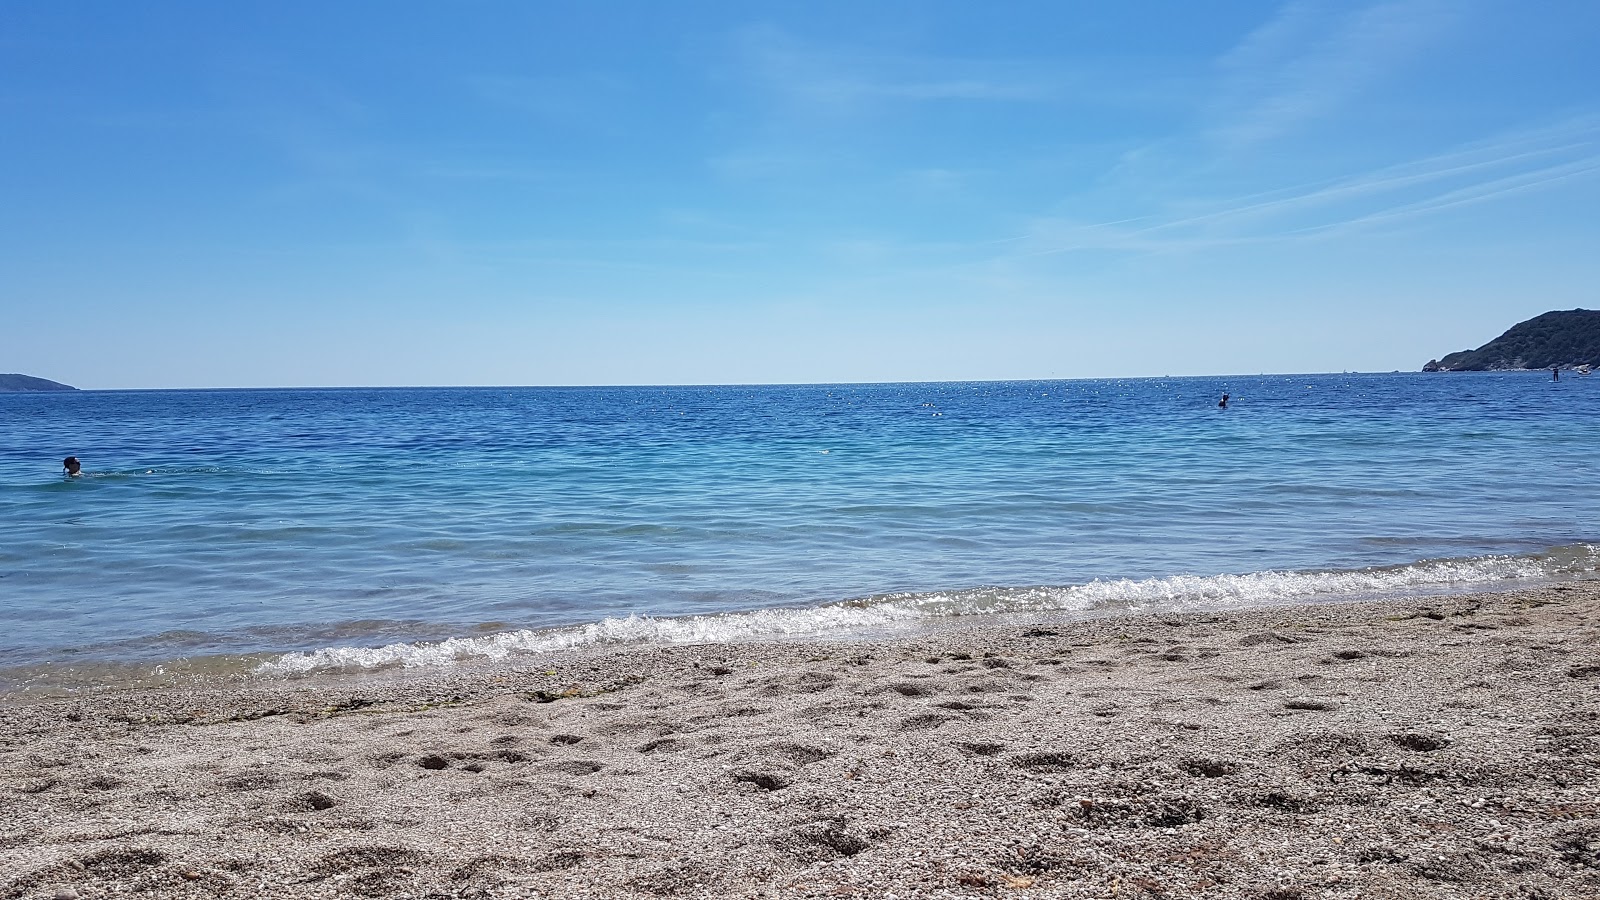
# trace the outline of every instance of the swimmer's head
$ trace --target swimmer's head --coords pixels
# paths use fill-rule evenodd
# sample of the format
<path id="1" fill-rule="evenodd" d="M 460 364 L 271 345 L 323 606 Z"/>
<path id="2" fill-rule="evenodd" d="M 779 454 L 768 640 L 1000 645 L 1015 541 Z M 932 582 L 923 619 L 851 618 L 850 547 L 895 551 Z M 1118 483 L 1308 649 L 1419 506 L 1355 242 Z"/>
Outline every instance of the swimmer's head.
<path id="1" fill-rule="evenodd" d="M 81 465 L 76 457 L 70 456 L 63 460 L 63 467 L 67 475 L 80 475 Z"/>

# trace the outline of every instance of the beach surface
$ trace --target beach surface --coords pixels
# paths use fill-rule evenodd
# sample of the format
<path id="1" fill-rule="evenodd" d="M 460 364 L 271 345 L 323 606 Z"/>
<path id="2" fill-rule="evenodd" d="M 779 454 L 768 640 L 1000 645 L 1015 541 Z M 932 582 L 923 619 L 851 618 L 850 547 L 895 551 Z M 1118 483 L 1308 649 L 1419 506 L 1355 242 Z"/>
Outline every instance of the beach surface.
<path id="1" fill-rule="evenodd" d="M 170 897 L 630 897 L 1403 898 L 1576 898 L 1600 896 L 1600 584 L 1579 582 L 1514 593 L 1197 614 L 967 624 L 865 640 L 589 649 L 486 666 L 375 678 L 247 679 L 231 686 L 107 692 L 69 699 L 6 701 L 0 718 L 0 898 Z"/>

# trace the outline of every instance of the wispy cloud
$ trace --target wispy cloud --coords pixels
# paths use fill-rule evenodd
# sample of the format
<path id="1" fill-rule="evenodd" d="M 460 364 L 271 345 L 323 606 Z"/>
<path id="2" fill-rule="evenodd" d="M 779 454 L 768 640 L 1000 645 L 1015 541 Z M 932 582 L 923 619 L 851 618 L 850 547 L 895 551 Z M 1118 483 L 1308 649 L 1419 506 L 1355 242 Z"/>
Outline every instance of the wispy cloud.
<path id="1" fill-rule="evenodd" d="M 1136 251 L 1187 250 L 1229 244 L 1308 239 L 1425 217 L 1467 205 L 1546 188 L 1567 181 L 1600 176 L 1600 116 L 1582 116 L 1552 125 L 1534 127 L 1467 144 L 1443 152 L 1324 181 L 1211 200 L 1189 195 L 1170 196 L 1159 211 L 1108 222 L 1078 222 L 1056 216 L 1038 219 L 1015 256 L 1050 255 L 1090 249 Z"/>
<path id="2" fill-rule="evenodd" d="M 1552 159 L 1593 151 L 1600 136 L 1600 121 L 1585 116 L 1553 126 L 1538 127 L 1460 146 L 1449 151 L 1321 183 L 1272 191 L 1223 204 L 1211 211 L 1174 220 L 1157 227 L 1165 228 L 1231 219 L 1263 220 L 1335 208 L 1344 203 L 1369 199 L 1381 205 L 1387 199 L 1408 196 L 1406 192 L 1440 182 L 1457 184 L 1479 180 L 1488 185 L 1506 179 L 1506 172 L 1532 165 L 1535 172 L 1544 170 Z"/>
<path id="3" fill-rule="evenodd" d="M 892 104 L 945 103 L 1052 104 L 1126 109 L 1173 105 L 1175 93 L 1185 93 L 1179 73 L 1162 70 L 1150 59 L 1035 57 L 987 57 L 873 49 L 841 42 L 825 43 L 809 41 L 768 25 L 743 29 L 733 37 L 733 63 L 737 81 L 756 88 L 785 112 L 842 115 L 872 112 Z"/>
<path id="4" fill-rule="evenodd" d="M 1405 84 L 1406 68 L 1439 56 L 1452 34 L 1463 33 L 1477 3 L 1446 4 L 1440 0 L 1384 0 L 1357 5 L 1314 0 L 1291 0 L 1215 60 L 1211 97 L 1190 126 L 1130 150 L 1093 186 L 1069 195 L 1060 206 L 1112 212 L 1097 219 L 1071 214 L 1036 216 L 1012 256 L 1049 255 L 1085 250 L 1140 252 L 1189 251 L 1227 245 L 1320 239 L 1442 215 L 1467 206 L 1595 177 L 1600 147 L 1600 115 L 1589 113 L 1504 132 L 1379 164 L 1386 149 L 1398 154 L 1405 143 L 1363 133 L 1370 96 L 1381 96 Z M 1241 194 L 1219 196 L 1206 187 L 1221 183 L 1259 187 Z M 1328 178 L 1272 183 L 1273 173 L 1299 172 L 1301 178 L 1321 170 Z M 1350 169 L 1355 160 L 1365 160 L 1367 167 Z"/>
<path id="5" fill-rule="evenodd" d="M 1354 229 L 1383 222 L 1424 216 L 1453 208 L 1487 201 L 1500 197 L 1540 189 L 1554 184 L 1600 173 L 1600 153 L 1576 160 L 1517 173 L 1451 190 L 1416 201 L 1345 220 L 1305 227 L 1289 234 L 1300 234 Z"/>
<path id="6" fill-rule="evenodd" d="M 994 152 L 975 160 L 960 155 L 985 142 L 982 136 L 951 131 L 960 116 L 982 117 L 1004 130 L 1021 121 L 1031 131 L 1086 110 L 1119 122 L 1187 108 L 1191 88 L 1184 86 L 1180 67 L 1169 61 L 1108 54 L 984 56 L 838 40 L 810 40 L 770 25 L 746 27 L 731 33 L 726 54 L 710 67 L 709 77 L 736 100 L 716 121 L 716 132 L 727 144 L 706 156 L 708 169 L 721 177 L 739 180 L 771 180 L 838 172 L 848 166 L 877 167 L 883 183 L 933 192 L 953 190 L 965 174 L 997 166 Z M 1007 159 L 1015 154 L 1007 147 L 997 155 Z"/>
<path id="7" fill-rule="evenodd" d="M 1270 140 L 1326 115 L 1355 100 L 1449 32 L 1462 15 L 1464 4 L 1433 0 L 1392 0 L 1367 5 L 1291 0 L 1266 24 L 1252 32 L 1219 59 L 1220 87 L 1209 108 L 1209 132 L 1223 144 L 1242 145 Z"/>
<path id="8" fill-rule="evenodd" d="M 743 30 L 737 37 L 737 51 L 742 64 L 758 84 L 793 103 L 817 109 L 847 111 L 885 101 L 982 101 L 1037 102 L 1057 96 L 1061 90 L 1058 76 L 1047 67 L 1023 61 L 970 59 L 885 54 L 808 43 L 769 26 Z"/>

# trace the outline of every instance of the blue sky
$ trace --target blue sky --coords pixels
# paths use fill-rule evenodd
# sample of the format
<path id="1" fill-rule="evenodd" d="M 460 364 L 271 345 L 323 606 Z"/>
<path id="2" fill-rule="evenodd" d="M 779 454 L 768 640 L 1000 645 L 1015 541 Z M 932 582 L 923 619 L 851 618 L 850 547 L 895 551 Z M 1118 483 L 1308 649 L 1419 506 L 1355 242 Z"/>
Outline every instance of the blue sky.
<path id="1" fill-rule="evenodd" d="M 943 380 L 1416 369 L 1429 358 L 1484 343 L 1515 322 L 1547 310 L 1600 305 L 1600 3 L 1437 0 L 1226 3 L 895 2 L 9 3 L 0 30 L 0 367 L 95 388 L 329 385 L 700 383 Z"/>

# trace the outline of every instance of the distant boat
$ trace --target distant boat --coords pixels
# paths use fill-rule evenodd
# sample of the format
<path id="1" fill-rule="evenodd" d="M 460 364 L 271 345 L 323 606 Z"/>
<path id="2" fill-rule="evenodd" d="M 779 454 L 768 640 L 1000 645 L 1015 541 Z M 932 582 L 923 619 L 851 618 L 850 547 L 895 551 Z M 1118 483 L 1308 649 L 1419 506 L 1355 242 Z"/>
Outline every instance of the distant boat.
<path id="1" fill-rule="evenodd" d="M 1587 375 L 1591 374 L 1592 370 L 1591 366 L 1588 364 L 1580 364 L 1573 369 L 1580 375 Z"/>

